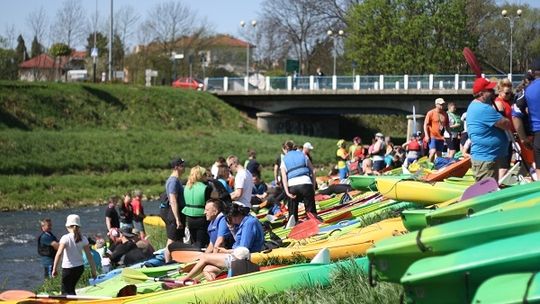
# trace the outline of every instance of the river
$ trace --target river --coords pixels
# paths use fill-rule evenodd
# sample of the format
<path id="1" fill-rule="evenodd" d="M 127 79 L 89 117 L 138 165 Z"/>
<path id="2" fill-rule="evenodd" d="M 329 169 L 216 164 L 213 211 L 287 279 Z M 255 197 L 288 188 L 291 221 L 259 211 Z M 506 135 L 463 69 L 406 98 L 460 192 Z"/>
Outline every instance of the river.
<path id="1" fill-rule="evenodd" d="M 34 290 L 43 283 L 43 271 L 37 251 L 37 238 L 41 232 L 39 221 L 43 218 L 51 218 L 53 225 L 53 233 L 59 238 L 68 231 L 64 227 L 67 215 L 74 213 L 80 216 L 83 235 L 92 236 L 98 233 L 106 234 L 105 217 L 106 206 L 100 206 L 73 208 L 64 210 L 44 211 L 21 211 L 0 213 L 0 290 L 19 289 Z M 157 214 L 159 210 L 159 204 L 155 202 L 143 202 L 146 214 Z"/>

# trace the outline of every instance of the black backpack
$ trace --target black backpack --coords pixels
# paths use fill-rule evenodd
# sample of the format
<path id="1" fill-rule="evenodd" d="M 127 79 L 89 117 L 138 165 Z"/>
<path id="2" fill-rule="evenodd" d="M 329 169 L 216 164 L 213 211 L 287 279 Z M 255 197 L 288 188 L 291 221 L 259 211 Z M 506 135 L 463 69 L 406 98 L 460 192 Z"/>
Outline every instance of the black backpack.
<path id="1" fill-rule="evenodd" d="M 230 206 L 231 203 L 232 205 L 232 200 L 230 196 L 230 195 L 225 187 L 219 180 L 215 179 L 212 179 L 208 181 L 209 185 L 211 185 L 212 189 L 210 196 L 210 198 L 217 199 L 218 199 L 224 202 L 226 206 Z"/>

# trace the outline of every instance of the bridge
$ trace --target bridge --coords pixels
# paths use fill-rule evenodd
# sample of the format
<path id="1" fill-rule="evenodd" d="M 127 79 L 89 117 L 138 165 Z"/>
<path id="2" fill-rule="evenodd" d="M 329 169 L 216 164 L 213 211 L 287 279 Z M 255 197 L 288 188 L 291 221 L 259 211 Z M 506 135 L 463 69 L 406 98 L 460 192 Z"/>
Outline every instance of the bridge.
<path id="1" fill-rule="evenodd" d="M 270 77 L 254 76 L 239 78 L 205 78 L 205 87 L 219 98 L 257 118 L 258 127 L 272 133 L 290 132 L 310 135 L 335 136 L 335 130 L 338 129 L 336 116 L 347 114 L 412 114 L 413 105 L 417 113 L 424 114 L 434 107 L 434 99 L 441 97 L 448 102 L 455 102 L 459 112 L 463 112 L 472 98 L 472 87 L 475 75 L 420 75 L 334 76 Z M 511 75 L 483 75 L 487 78 L 495 77 L 500 79 Z"/>

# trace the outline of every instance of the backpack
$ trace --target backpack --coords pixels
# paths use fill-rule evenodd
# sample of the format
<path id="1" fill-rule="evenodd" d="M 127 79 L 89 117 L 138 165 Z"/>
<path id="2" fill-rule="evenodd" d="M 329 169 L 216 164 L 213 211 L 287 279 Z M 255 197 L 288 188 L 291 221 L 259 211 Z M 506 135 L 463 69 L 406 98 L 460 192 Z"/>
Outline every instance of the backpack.
<path id="1" fill-rule="evenodd" d="M 224 186 L 219 180 L 215 179 L 212 179 L 208 181 L 209 185 L 211 185 L 212 189 L 210 196 L 210 198 L 217 199 L 218 199 L 224 202 L 226 206 L 228 206 L 233 203 L 232 202 L 230 195 L 227 190 Z"/>
<path id="2" fill-rule="evenodd" d="M 158 201 L 160 204 L 160 208 L 167 208 L 169 205 L 169 197 L 167 193 L 166 192 L 162 192 L 159 197 L 158 200 Z"/>

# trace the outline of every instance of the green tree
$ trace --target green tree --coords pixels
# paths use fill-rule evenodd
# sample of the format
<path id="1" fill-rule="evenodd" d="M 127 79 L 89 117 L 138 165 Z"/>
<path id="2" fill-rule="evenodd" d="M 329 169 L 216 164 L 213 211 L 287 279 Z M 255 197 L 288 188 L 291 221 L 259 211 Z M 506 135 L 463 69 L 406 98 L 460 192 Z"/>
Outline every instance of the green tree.
<path id="1" fill-rule="evenodd" d="M 104 56 L 106 56 L 108 52 L 108 38 L 100 32 L 96 32 L 95 34 L 96 38 L 96 48 L 98 49 L 98 53 L 99 57 Z M 90 33 L 87 38 L 86 51 L 88 57 L 92 56 L 91 55 L 91 51 L 94 46 L 94 33 Z"/>
<path id="2" fill-rule="evenodd" d="M 15 50 L 11 49 L 6 49 L 0 48 L 0 79 L 5 80 L 17 80 L 17 75 L 18 69 L 17 56 Z"/>
<path id="3" fill-rule="evenodd" d="M 122 40 L 118 34 L 114 35 L 112 52 L 113 64 L 116 70 L 122 70 L 124 65 L 124 58 L 125 54 L 124 47 Z"/>
<path id="4" fill-rule="evenodd" d="M 20 63 L 28 59 L 29 58 L 25 44 L 24 37 L 23 39 L 22 35 L 19 35 L 17 39 L 17 43 L 16 50 L 15 50 L 17 55 L 16 56 L 17 62 Z"/>
<path id="5" fill-rule="evenodd" d="M 348 33 L 345 43 L 347 58 L 358 63 L 358 72 L 366 74 L 401 74 L 405 73 L 416 74 L 454 72 L 462 66 L 463 58 L 461 53 L 465 46 L 474 47 L 475 43 L 468 31 L 464 31 L 467 27 L 466 0 L 449 0 L 443 1 L 421 0 L 367 0 L 354 6 L 349 12 L 347 23 L 356 25 L 347 29 Z"/>
<path id="6" fill-rule="evenodd" d="M 51 46 L 51 47 L 49 51 L 50 53 L 54 58 L 55 66 L 57 67 L 56 72 L 57 73 L 55 78 L 58 79 L 58 75 L 59 63 L 58 61 L 59 57 L 68 56 L 70 55 L 72 51 L 68 45 L 63 43 L 56 43 Z M 67 78 L 67 73 L 66 76 Z"/>
<path id="7" fill-rule="evenodd" d="M 43 47 L 39 42 L 37 36 L 34 36 L 34 38 L 31 45 L 31 58 L 38 56 L 43 53 Z"/>

